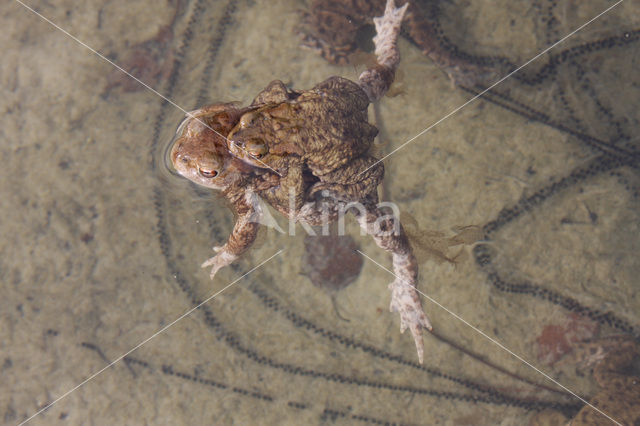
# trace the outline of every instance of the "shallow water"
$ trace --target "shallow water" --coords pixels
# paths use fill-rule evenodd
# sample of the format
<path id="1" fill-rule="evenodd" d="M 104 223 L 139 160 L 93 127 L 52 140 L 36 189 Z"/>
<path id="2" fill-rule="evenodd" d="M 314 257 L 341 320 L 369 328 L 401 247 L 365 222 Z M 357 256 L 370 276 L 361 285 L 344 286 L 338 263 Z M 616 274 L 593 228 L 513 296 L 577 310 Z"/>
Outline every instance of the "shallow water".
<path id="1" fill-rule="evenodd" d="M 175 1 L 150 9 L 144 2 L 29 3 L 43 16 L 126 69 L 144 69 L 141 79 L 175 104 L 167 103 L 156 93 L 130 81 L 110 64 L 15 1 L 1 5 L 3 60 L 0 69 L 2 115 L 0 189 L 1 368 L 0 419 L 16 425 L 56 400 L 55 404 L 29 421 L 33 424 L 69 423 L 124 424 L 297 423 L 524 424 L 539 410 L 521 400 L 533 396 L 556 407 L 579 405 L 579 401 L 517 382 L 429 335 L 425 336 L 425 365 L 418 366 L 412 337 L 400 334 L 398 316 L 388 313 L 390 275 L 366 259 L 359 279 L 336 295 L 344 321 L 337 316 L 329 296 L 300 275 L 305 233 L 298 227 L 295 237 L 267 229 L 257 247 L 211 281 L 199 265 L 231 231 L 233 217 L 223 200 L 170 173 L 163 155 L 184 112 L 208 103 L 235 100 L 246 104 L 273 78 L 303 89 L 336 74 L 355 79 L 364 66 L 332 66 L 312 51 L 301 49 L 295 30 L 303 2 L 283 1 Z M 640 325 L 639 264 L 638 141 L 640 92 L 637 2 L 626 0 L 496 87 L 496 92 L 456 110 L 481 89 L 454 87 L 444 73 L 407 40 L 401 40 L 400 95 L 382 99 L 376 119 L 381 131 L 376 152 L 385 156 L 434 123 L 438 124 L 387 158 L 383 197 L 417 220 L 421 228 L 449 233 L 455 226 L 478 225 L 491 232 L 454 266 L 426 260 L 421 266 L 420 288 L 443 307 L 425 299 L 422 303 L 437 332 L 500 366 L 536 382 L 554 386 L 537 368 L 579 395 L 591 396 L 598 387 L 571 362 L 549 364 L 540 358 L 538 340 L 547 326 L 571 327 L 577 321 L 600 336 L 637 332 Z M 502 57 L 521 65 L 613 4 L 609 2 L 454 2 L 443 3 L 438 20 L 447 39 L 462 51 L 481 57 Z M 391 260 L 351 223 L 349 229 L 364 253 L 389 268 Z M 235 283 L 194 312 L 163 330 L 192 307 L 231 283 Z M 566 50 L 600 40 L 622 40 L 628 32 L 627 43 Z M 90 378 L 125 353 L 127 359 Z"/>

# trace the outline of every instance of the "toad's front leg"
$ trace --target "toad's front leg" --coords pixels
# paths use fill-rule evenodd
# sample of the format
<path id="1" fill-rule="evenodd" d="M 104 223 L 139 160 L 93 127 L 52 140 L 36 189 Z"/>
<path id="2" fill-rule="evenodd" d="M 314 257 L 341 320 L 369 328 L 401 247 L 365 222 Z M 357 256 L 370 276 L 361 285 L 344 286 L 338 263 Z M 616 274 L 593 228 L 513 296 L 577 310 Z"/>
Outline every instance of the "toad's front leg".
<path id="1" fill-rule="evenodd" d="M 216 246 L 213 249 L 217 254 L 204 262 L 201 267 L 211 267 L 210 278 L 213 279 L 219 269 L 232 263 L 252 245 L 256 238 L 263 214 L 260 206 L 258 196 L 249 191 L 235 202 L 232 201 L 238 215 L 233 230 L 226 243 L 222 246 Z"/>
<path id="2" fill-rule="evenodd" d="M 287 169 L 282 171 L 283 175 L 279 180 L 279 184 L 272 187 L 260 193 L 264 199 L 274 208 L 287 217 L 292 218 L 296 217 L 299 211 L 307 200 L 307 184 L 303 175 L 303 164 L 300 159 L 291 157 L 287 165 Z"/>

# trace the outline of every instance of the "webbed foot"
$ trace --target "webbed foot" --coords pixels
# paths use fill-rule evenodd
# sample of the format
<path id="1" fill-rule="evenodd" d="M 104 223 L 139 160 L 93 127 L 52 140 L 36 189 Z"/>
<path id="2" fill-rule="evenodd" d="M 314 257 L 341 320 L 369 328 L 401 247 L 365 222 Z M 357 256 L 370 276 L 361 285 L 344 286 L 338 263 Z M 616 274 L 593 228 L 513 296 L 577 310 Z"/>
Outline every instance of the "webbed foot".
<path id="1" fill-rule="evenodd" d="M 374 17 L 373 19 L 377 34 L 373 39 L 375 46 L 375 51 L 378 61 L 382 65 L 395 67 L 399 58 L 394 57 L 398 55 L 396 51 L 397 49 L 396 44 L 401 25 L 403 19 L 409 3 L 405 3 L 402 7 L 396 8 L 393 0 L 387 0 L 384 15 L 380 17 Z M 392 57 L 393 65 L 386 62 Z"/>
<path id="2" fill-rule="evenodd" d="M 359 78 L 360 85 L 367 95 L 370 101 L 374 102 L 380 99 L 389 89 L 394 79 L 395 71 L 400 60 L 400 55 L 397 46 L 397 39 L 400 32 L 402 20 L 407 9 L 409 2 L 399 8 L 395 7 L 394 0 L 387 0 L 385 11 L 383 17 L 373 17 L 377 35 L 373 39 L 375 46 L 375 52 L 377 59 L 377 66 L 371 67 L 363 72 Z"/>
<path id="3" fill-rule="evenodd" d="M 432 331 L 432 327 L 422 308 L 418 294 L 415 288 L 402 280 L 397 279 L 388 286 L 392 293 L 390 308 L 390 312 L 398 312 L 400 315 L 401 325 L 400 329 L 402 334 L 408 327 L 414 339 L 420 364 L 423 364 L 424 348 L 422 334 L 422 327 Z"/>

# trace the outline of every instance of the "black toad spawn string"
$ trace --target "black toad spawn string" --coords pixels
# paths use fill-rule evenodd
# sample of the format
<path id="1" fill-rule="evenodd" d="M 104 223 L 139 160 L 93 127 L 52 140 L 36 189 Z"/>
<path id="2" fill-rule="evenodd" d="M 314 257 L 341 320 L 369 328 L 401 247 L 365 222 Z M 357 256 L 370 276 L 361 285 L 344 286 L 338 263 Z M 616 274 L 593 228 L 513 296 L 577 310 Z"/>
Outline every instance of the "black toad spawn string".
<path id="1" fill-rule="evenodd" d="M 608 174 L 625 181 L 623 185 L 637 202 L 637 185 L 623 173 L 626 167 L 638 168 L 638 149 L 636 143 L 626 146 L 622 142 L 631 142 L 638 130 L 605 101 L 606 97 L 594 80 L 581 76 L 582 92 L 590 103 L 580 110 L 562 95 L 548 104 L 539 104 L 527 91 L 533 85 L 548 88 L 560 83 L 558 76 L 563 66 L 571 68 L 578 74 L 597 53 L 618 52 L 631 56 L 638 50 L 639 29 L 625 31 L 571 47 L 550 56 L 548 64 L 529 74 L 515 75 L 504 92 L 491 91 L 483 99 L 519 117 L 523 116 L 566 134 L 587 145 L 594 139 L 605 142 L 611 149 L 598 153 L 591 163 L 575 169 L 562 168 L 557 171 L 552 183 L 536 190 L 513 205 L 504 206 L 496 218 L 483 225 L 490 240 L 509 224 L 554 204 L 554 196 L 576 188 L 590 178 Z M 243 331 L 215 315 L 215 311 L 204 305 L 199 318 L 209 331 L 230 350 L 251 361 L 257 370 L 264 368 L 275 370 L 286 379 L 294 376 L 324 387 L 335 384 L 377 390 L 398 399 L 406 397 L 451 399 L 463 403 L 505 405 L 521 408 L 523 412 L 548 407 L 572 413 L 580 406 L 576 402 L 557 399 L 537 402 L 507 394 L 497 387 L 469 378 L 468 374 L 450 373 L 428 365 L 424 366 L 370 344 L 363 340 L 331 330 L 329 326 L 308 320 L 301 312 L 284 307 L 262 283 L 254 282 L 248 288 L 264 311 L 275 316 L 283 317 L 295 327 L 320 338 L 330 349 L 336 344 L 348 356 L 363 352 L 374 360 L 392 363 L 398 368 L 408 368 L 449 381 L 456 387 L 454 391 L 431 388 L 414 383 L 402 384 L 389 380 L 381 380 L 374 375 L 354 376 L 284 361 L 277 355 L 270 356 L 243 343 Z M 176 56 L 182 59 L 176 65 L 166 83 L 164 93 L 171 99 L 180 89 L 186 73 L 185 60 L 190 54 L 206 21 L 217 22 L 213 36 L 205 40 L 211 44 L 199 84 L 197 105 L 203 104 L 211 85 L 211 77 L 220 61 L 219 52 L 231 25 L 238 18 L 236 1 L 228 1 L 220 18 L 216 20 L 206 14 L 206 1 L 194 1 Z M 523 283 L 507 277 L 517 275 L 498 264 L 489 244 L 479 244 L 474 251 L 475 262 L 486 274 L 487 282 L 501 291 L 539 299 L 587 316 L 603 325 L 625 332 L 635 332 L 637 326 L 615 312 L 605 312 L 571 298 L 556 289 L 546 288 L 534 282 Z M 175 363 L 160 362 L 153 356 L 136 358 L 127 356 L 123 360 L 135 370 L 173 377 L 186 383 L 228 393 L 238 398 L 260 401 L 268 407 L 275 401 L 284 401 L 292 416 L 297 410 L 316 409 L 325 402 L 281 397 L 279 389 L 260 391 L 254 389 L 252 383 L 226 382 L 212 375 L 194 373 L 195 366 L 179 366 L 182 360 L 176 358 Z M 155 193 L 158 241 L 168 268 L 187 300 L 193 303 L 200 302 L 191 276 L 183 271 L 183 261 L 175 250 L 183 243 L 168 231 L 168 218 L 172 214 L 166 194 L 160 188 Z M 344 408 L 323 408 L 322 419 L 348 418 L 364 422 L 388 421 L 415 422 L 413 417 L 384 419 L 371 407 L 361 407 L 356 397 L 342 402 Z M 172 105 L 162 104 L 154 122 L 152 151 L 156 152 Z M 470 59 L 486 65 L 497 64 L 510 68 L 513 62 L 505 59 L 467 55 Z M 597 121 L 609 129 L 605 135 L 590 134 L 584 122 Z M 222 240 L 226 230 L 212 220 L 211 228 L 216 240 Z M 465 55 L 441 33 L 441 41 L 457 54 Z M 466 88 L 477 94 L 483 88 Z M 85 348 L 95 350 L 95 344 L 91 343 Z M 565 123 L 575 123 L 575 128 Z M 345 407 L 357 406 L 352 410 Z"/>

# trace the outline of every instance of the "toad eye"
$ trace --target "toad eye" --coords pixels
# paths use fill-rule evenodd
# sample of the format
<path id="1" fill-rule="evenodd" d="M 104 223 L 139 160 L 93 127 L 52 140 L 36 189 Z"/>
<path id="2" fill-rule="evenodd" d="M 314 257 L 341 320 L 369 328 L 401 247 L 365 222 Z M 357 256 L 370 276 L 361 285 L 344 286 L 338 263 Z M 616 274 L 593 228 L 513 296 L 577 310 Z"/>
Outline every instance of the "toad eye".
<path id="1" fill-rule="evenodd" d="M 209 179 L 212 178 L 216 177 L 218 175 L 218 171 L 216 170 L 205 170 L 201 168 L 199 168 L 199 174 L 204 177 Z"/>
<path id="2" fill-rule="evenodd" d="M 246 143 L 245 146 L 246 151 L 253 157 L 259 159 L 264 157 L 267 153 L 268 149 L 264 142 L 260 140 L 255 139 Z"/>
<path id="3" fill-rule="evenodd" d="M 239 127 L 243 129 L 249 127 L 252 122 L 256 117 L 257 116 L 256 112 L 250 112 L 245 114 L 240 118 Z"/>

